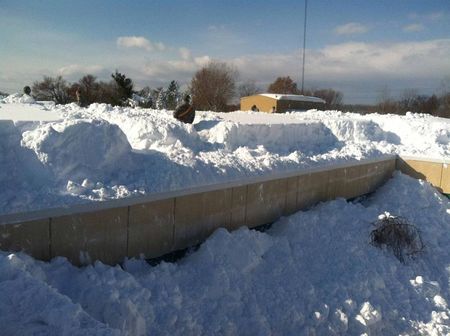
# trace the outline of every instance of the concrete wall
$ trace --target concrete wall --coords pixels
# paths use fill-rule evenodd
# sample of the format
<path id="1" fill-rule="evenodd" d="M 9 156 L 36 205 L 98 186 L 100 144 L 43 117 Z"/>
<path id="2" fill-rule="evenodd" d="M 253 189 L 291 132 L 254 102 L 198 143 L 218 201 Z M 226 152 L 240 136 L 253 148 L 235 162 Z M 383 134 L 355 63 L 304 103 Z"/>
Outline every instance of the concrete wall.
<path id="1" fill-rule="evenodd" d="M 450 167 L 449 169 L 450 162 L 446 162 L 445 160 L 435 160 L 407 157 L 399 157 L 397 161 L 396 169 L 415 178 L 426 180 L 441 192 L 446 194 L 450 194 Z"/>
<path id="2" fill-rule="evenodd" d="M 319 202 L 334 199 L 338 197 L 351 198 L 371 192 L 384 183 L 392 174 L 396 166 L 396 158 L 391 156 L 376 160 L 362 161 L 344 165 L 294 172 L 268 177 L 258 177 L 245 181 L 248 183 L 236 182 L 162 194 L 156 196 L 101 203 L 93 205 L 8 216 L 0 216 L 0 249 L 8 251 L 18 251 L 23 250 L 37 259 L 48 260 L 56 256 L 66 256 L 73 264 L 80 265 L 87 264 L 97 260 L 110 264 L 120 263 L 125 257 L 138 257 L 153 258 L 200 243 L 220 226 L 232 230 L 244 225 L 251 228 L 270 223 L 281 217 L 309 207 Z"/>

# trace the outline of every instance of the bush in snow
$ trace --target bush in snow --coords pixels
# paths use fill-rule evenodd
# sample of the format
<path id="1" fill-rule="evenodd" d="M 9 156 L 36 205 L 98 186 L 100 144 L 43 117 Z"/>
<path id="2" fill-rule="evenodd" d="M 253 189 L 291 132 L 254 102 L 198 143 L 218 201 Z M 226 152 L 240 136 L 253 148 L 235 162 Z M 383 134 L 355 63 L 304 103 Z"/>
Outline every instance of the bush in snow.
<path id="1" fill-rule="evenodd" d="M 392 252 L 401 263 L 406 263 L 407 258 L 414 258 L 416 255 L 424 250 L 424 245 L 418 229 L 413 225 L 409 223 L 405 218 L 401 217 L 392 216 L 388 213 L 384 213 L 374 224 L 376 228 L 370 233 L 371 240 L 371 244 L 379 248 L 385 247 Z"/>

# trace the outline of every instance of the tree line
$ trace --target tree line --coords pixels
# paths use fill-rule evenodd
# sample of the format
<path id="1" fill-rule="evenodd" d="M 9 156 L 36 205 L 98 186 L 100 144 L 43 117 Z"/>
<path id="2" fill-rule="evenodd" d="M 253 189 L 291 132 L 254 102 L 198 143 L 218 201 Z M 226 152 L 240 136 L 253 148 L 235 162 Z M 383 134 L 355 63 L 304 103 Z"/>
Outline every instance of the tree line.
<path id="1" fill-rule="evenodd" d="M 399 99 L 395 99 L 391 97 L 387 89 L 383 89 L 380 94 L 376 107 L 379 113 L 389 113 L 404 114 L 409 111 L 427 113 L 436 116 L 450 118 L 450 92 L 444 89 L 441 94 L 423 95 L 414 89 L 405 89 Z"/>
<path id="2" fill-rule="evenodd" d="M 196 72 L 185 90 L 181 91 L 180 86 L 176 80 L 172 80 L 167 87 L 151 88 L 147 86 L 140 90 L 136 90 L 132 79 L 116 70 L 109 81 L 102 81 L 89 74 L 84 76 L 75 83 L 69 83 L 60 76 L 54 77 L 44 76 L 43 80 L 34 82 L 32 86 L 32 95 L 38 100 L 51 100 L 58 104 L 63 104 L 75 102 L 82 106 L 87 106 L 93 103 L 106 103 L 115 106 L 140 106 L 145 108 L 168 109 L 173 110 L 182 101 L 183 97 L 188 94 L 192 96 L 195 107 L 199 110 L 224 111 L 239 110 L 239 104 L 233 104 L 233 99 L 260 93 L 297 94 L 319 97 L 325 100 L 325 108 L 366 113 L 374 112 L 403 114 L 408 111 L 421 112 L 443 117 L 450 117 L 450 90 L 445 90 L 439 95 L 434 94 L 430 96 L 421 95 L 415 90 L 406 90 L 399 100 L 391 98 L 387 90 L 382 91 L 377 103 L 373 105 L 343 105 L 343 92 L 329 88 L 299 90 L 296 83 L 288 76 L 276 78 L 266 89 L 257 86 L 255 81 L 247 81 L 237 85 L 238 71 L 233 67 L 223 62 L 212 61 Z"/>
<path id="3" fill-rule="evenodd" d="M 132 79 L 117 71 L 111 75 L 111 81 L 101 81 L 91 74 L 86 75 L 74 83 L 69 83 L 60 76 L 54 77 L 44 76 L 43 80 L 34 82 L 32 86 L 32 95 L 38 100 L 49 100 L 59 104 L 64 104 L 76 102 L 81 106 L 88 106 L 93 103 L 106 103 L 115 106 L 126 106 L 133 105 L 147 108 L 168 109 L 175 109 L 177 105 L 182 99 L 184 95 L 192 95 L 196 108 L 201 110 L 222 111 L 230 111 L 239 109 L 239 105 L 233 104 L 233 99 L 265 92 L 284 94 L 301 94 L 296 85 L 290 77 L 279 77 L 265 89 L 258 87 L 254 81 L 248 81 L 237 86 L 238 72 L 235 68 L 225 63 L 213 61 L 197 71 L 194 75 L 186 90 L 182 92 L 177 81 L 173 80 L 167 87 L 160 87 L 153 89 L 147 86 L 140 90 L 136 90 Z M 312 95 L 322 98 L 327 102 L 326 107 L 338 109 L 341 105 L 343 96 L 341 92 L 330 89 L 316 89 L 303 92 L 307 95 Z"/>

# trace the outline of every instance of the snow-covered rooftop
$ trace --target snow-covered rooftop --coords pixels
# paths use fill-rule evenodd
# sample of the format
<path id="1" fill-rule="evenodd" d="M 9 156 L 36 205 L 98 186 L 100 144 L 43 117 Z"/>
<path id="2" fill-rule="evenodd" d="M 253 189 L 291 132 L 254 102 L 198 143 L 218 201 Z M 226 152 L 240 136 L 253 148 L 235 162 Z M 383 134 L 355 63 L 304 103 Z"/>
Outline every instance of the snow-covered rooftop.
<path id="1" fill-rule="evenodd" d="M 310 102 L 321 103 L 325 103 L 325 100 L 321 99 L 321 98 L 309 96 L 300 95 L 288 94 L 276 94 L 264 93 L 258 95 L 278 100 L 286 100 L 297 101 Z"/>

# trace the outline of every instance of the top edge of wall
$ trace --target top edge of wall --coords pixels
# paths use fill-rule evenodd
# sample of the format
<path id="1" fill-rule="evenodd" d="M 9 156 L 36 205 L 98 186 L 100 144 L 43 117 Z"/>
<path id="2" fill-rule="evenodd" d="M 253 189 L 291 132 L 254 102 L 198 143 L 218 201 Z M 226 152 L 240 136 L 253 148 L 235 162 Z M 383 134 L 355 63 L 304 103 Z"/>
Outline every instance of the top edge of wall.
<path id="1" fill-rule="evenodd" d="M 344 162 L 337 162 L 327 163 L 319 166 L 292 171 L 280 172 L 256 176 L 252 176 L 237 180 L 176 190 L 135 197 L 90 203 L 71 205 L 65 207 L 53 208 L 25 212 L 0 215 L 0 224 L 11 224 L 67 215 L 112 209 L 113 208 L 126 207 L 151 202 L 193 194 L 229 188 L 238 187 L 251 184 L 266 182 L 272 180 L 281 179 L 313 173 L 335 169 L 345 168 L 362 165 L 393 160 L 396 160 L 397 155 L 381 155 L 375 158 L 364 159 L 360 160 L 356 159 L 352 159 Z M 404 157 L 400 157 L 403 159 L 411 159 Z"/>
<path id="2" fill-rule="evenodd" d="M 450 164 L 450 158 L 446 158 L 440 157 L 441 158 L 432 157 L 414 156 L 398 155 L 397 157 L 403 160 L 420 161 L 433 163 L 437 163 Z"/>

